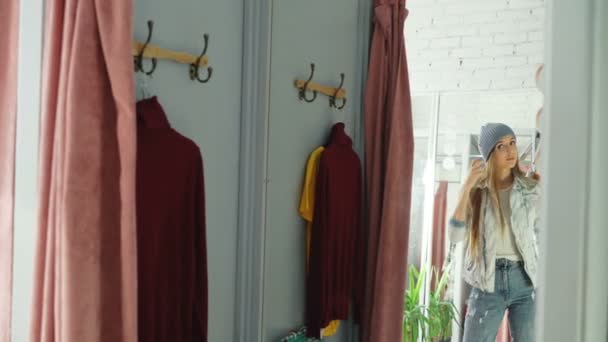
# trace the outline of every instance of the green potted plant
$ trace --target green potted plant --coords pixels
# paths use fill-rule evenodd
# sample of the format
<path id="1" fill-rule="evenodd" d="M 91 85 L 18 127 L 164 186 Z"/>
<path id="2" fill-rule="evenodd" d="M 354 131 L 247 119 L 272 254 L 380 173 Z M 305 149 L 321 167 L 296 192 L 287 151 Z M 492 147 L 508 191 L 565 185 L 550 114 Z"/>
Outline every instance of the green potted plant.
<path id="1" fill-rule="evenodd" d="M 429 339 L 435 342 L 442 342 L 447 341 L 451 338 L 452 332 L 452 321 L 457 319 L 458 311 L 454 304 L 449 300 L 444 299 L 444 292 L 449 279 L 449 272 L 442 272 L 440 279 L 438 272 L 432 268 L 433 275 L 437 281 L 435 286 L 430 295 L 428 306 L 420 305 L 421 288 L 424 283 L 426 275 L 426 270 L 423 266 L 419 272 L 415 266 L 411 265 L 409 271 L 409 286 L 405 293 L 403 327 L 403 342 L 417 342 L 420 336 L 422 341 L 426 341 L 427 331 Z"/>
<path id="2" fill-rule="evenodd" d="M 444 271 L 439 278 L 439 272 L 433 268 L 433 274 L 436 280 L 435 287 L 430 294 L 429 303 L 427 310 L 428 320 L 429 337 L 435 342 L 440 342 L 449 341 L 452 335 L 452 321 L 457 320 L 458 314 L 458 310 L 452 301 L 444 298 L 444 294 L 449 278 L 449 273 Z M 446 270 L 450 269 L 448 264 Z"/>
<path id="3" fill-rule="evenodd" d="M 403 331 L 403 342 L 417 342 L 420 335 L 424 337 L 424 333 L 427 321 L 424 308 L 420 303 L 420 293 L 425 276 L 425 271 L 424 267 L 419 273 L 415 266 L 411 265 L 408 272 L 409 276 L 409 286 L 405 293 L 404 304 Z"/>

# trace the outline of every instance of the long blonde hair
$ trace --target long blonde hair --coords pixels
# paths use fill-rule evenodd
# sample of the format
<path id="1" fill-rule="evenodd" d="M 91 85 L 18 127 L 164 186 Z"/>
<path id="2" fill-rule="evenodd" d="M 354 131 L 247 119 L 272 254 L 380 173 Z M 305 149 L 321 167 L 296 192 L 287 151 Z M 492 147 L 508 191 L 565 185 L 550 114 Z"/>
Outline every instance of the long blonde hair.
<path id="1" fill-rule="evenodd" d="M 480 185 L 485 183 L 487 186 L 487 193 L 490 197 L 495 216 L 499 218 L 503 232 L 506 225 L 506 219 L 502 209 L 499 203 L 498 192 L 495 175 L 497 171 L 495 157 L 494 152 L 490 157 L 478 182 L 473 188 L 470 194 L 467 206 L 468 215 L 471 219 L 471 228 L 469 231 L 469 246 L 472 256 L 479 256 L 479 250 L 481 231 L 480 225 L 481 215 L 481 205 L 483 190 Z M 516 164 L 511 170 L 514 183 L 517 177 L 525 177 L 524 173 L 520 170 L 519 157 Z"/>

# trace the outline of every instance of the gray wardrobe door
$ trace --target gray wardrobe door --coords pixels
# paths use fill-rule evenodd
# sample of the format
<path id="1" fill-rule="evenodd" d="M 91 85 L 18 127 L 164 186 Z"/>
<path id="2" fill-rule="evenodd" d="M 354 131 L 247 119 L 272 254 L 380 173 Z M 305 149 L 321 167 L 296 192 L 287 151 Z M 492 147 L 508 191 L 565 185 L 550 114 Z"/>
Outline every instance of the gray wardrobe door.
<path id="1" fill-rule="evenodd" d="M 154 0 L 135 0 L 134 37 L 141 41 L 145 40 L 147 32 L 146 20 L 154 20 L 155 24 L 151 43 L 173 50 L 200 54 L 203 47 L 203 33 L 210 34 L 208 51 L 209 63 L 214 70 L 209 83 L 203 84 L 190 80 L 188 66 L 167 61 L 159 61 L 155 72 L 148 82 L 150 90 L 157 95 L 166 112 L 171 125 L 179 132 L 195 141 L 200 148 L 204 159 L 206 194 L 208 274 L 209 282 L 209 341 L 235 341 L 235 288 L 237 236 L 240 122 L 243 0 L 190 0 L 176 1 Z M 150 61 L 144 60 L 144 68 L 148 67 Z M 205 73 L 201 71 L 201 77 L 205 77 Z"/>
<path id="2" fill-rule="evenodd" d="M 304 324 L 305 300 L 305 222 L 298 216 L 298 206 L 307 158 L 316 147 L 325 143 L 333 122 L 344 122 L 351 137 L 357 139 L 352 133 L 357 131 L 358 119 L 358 81 L 361 67 L 357 65 L 358 32 L 357 27 L 359 13 L 357 0 L 307 0 L 281 0 L 273 2 L 270 101 L 268 149 L 267 221 L 265 241 L 264 341 L 276 341 L 287 332 Z M 340 80 L 340 73 L 345 73 L 345 87 L 349 98 L 346 107 L 340 111 L 329 108 L 329 98 L 320 93 L 313 103 L 298 101 L 298 93 L 293 84 L 295 79 L 307 79 L 310 71 L 310 63 L 316 63 L 314 82 L 336 87 Z M 338 334 L 326 341 L 347 341 L 349 322 L 343 322 Z"/>

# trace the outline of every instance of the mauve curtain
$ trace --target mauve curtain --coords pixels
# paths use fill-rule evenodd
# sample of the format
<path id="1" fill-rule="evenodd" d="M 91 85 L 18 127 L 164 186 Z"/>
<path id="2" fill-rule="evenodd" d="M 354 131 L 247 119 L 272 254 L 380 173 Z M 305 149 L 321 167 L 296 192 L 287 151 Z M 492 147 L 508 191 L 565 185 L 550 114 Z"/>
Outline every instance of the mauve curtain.
<path id="1" fill-rule="evenodd" d="M 404 0 L 376 0 L 374 8 L 374 25 L 364 102 L 365 118 L 365 152 L 367 224 L 367 251 L 366 276 L 361 328 L 361 342 L 393 342 L 401 340 L 402 331 L 403 302 L 405 287 L 410 217 L 410 209 L 414 146 L 410 91 L 404 41 L 404 23 L 407 13 Z"/>
<path id="2" fill-rule="evenodd" d="M 45 45 L 43 73 L 40 150 L 40 203 L 32 325 L 32 342 L 94 341 L 137 341 L 135 187 L 136 127 L 131 60 L 132 2 L 127 0 L 47 0 L 46 11 Z"/>
<path id="3" fill-rule="evenodd" d="M 504 317 L 501 324 L 500 324 L 496 339 L 496 342 L 511 342 L 510 333 L 508 322 L 508 313 L 505 313 Z"/>
<path id="4" fill-rule="evenodd" d="M 17 50 L 18 28 L 18 14 L 19 0 L 1 0 L 0 5 L 0 342 L 9 342 L 10 338 L 12 285 L 12 263 L 13 229 L 14 185 L 15 137 L 17 88 Z"/>
<path id="5" fill-rule="evenodd" d="M 442 181 L 439 185 L 434 197 L 433 226 L 433 237 L 431 255 L 432 253 L 431 262 L 432 266 L 436 269 L 440 277 L 443 266 L 446 252 L 445 240 L 446 238 L 446 216 L 447 198 L 448 182 Z M 434 289 L 438 280 L 433 276 L 431 284 L 431 289 Z"/>

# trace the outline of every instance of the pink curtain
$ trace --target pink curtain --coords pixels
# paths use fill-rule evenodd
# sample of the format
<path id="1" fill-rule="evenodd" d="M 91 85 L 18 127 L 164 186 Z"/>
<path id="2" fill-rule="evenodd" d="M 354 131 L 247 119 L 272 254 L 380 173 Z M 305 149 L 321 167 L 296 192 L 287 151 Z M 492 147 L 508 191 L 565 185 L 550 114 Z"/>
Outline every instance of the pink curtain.
<path id="1" fill-rule="evenodd" d="M 431 263 L 440 277 L 445 258 L 446 250 L 445 242 L 446 236 L 446 216 L 447 198 L 448 182 L 442 181 L 439 185 L 434 198 L 433 225 L 433 234 Z M 438 279 L 432 277 L 431 289 L 434 289 Z"/>
<path id="2" fill-rule="evenodd" d="M 365 106 L 366 198 L 368 226 L 366 275 L 361 327 L 361 342 L 393 342 L 401 340 L 402 330 L 403 301 L 405 288 L 409 231 L 411 191 L 413 166 L 413 132 L 410 91 L 404 41 L 404 23 L 407 13 L 404 0 L 375 0 L 374 17 L 374 26 L 365 96 Z"/>
<path id="3" fill-rule="evenodd" d="M 123 0 L 47 0 L 46 17 L 40 152 L 40 205 L 32 325 L 32 342 L 66 341 L 137 341 L 135 187 L 136 127 L 131 60 L 132 2 Z"/>
<path id="4" fill-rule="evenodd" d="M 508 311 L 507 311 L 499 328 L 497 335 L 496 342 L 511 342 L 510 333 L 508 322 Z"/>
<path id="5" fill-rule="evenodd" d="M 15 0 L 0 1 L 0 342 L 10 342 L 10 327 L 12 288 L 12 263 L 14 187 L 15 137 L 17 87 L 17 50 L 18 28 L 18 15 L 19 1 Z"/>

